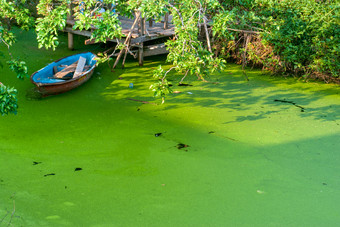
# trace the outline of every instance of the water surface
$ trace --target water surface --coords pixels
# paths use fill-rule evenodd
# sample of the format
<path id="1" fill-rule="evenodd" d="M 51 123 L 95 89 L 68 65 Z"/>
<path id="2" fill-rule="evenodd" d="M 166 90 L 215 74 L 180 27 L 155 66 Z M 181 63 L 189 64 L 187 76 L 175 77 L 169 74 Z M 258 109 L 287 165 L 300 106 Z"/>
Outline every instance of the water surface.
<path id="1" fill-rule="evenodd" d="M 173 75 L 173 90 L 182 92 L 168 96 L 165 105 L 158 105 L 161 101 L 154 99 L 148 88 L 153 81 L 151 74 L 158 65 L 164 63 L 165 57 L 146 58 L 144 67 L 137 67 L 138 62 L 130 59 L 124 70 L 118 68 L 113 74 L 106 65 L 99 66 L 90 80 L 82 86 L 67 93 L 38 100 L 27 94 L 33 87 L 29 80 L 20 81 L 5 67 L 1 69 L 0 79 L 4 84 L 15 86 L 19 92 L 19 107 L 17 115 L 4 116 L 0 118 L 0 226 L 7 226 L 10 221 L 15 226 L 336 226 L 340 220 L 340 116 L 339 86 L 271 77 L 255 70 L 248 70 L 249 82 L 245 81 L 239 66 L 230 64 L 223 74 L 211 76 L 206 84 L 191 77 L 185 82 L 194 86 L 177 87 L 178 78 Z M 72 52 L 66 49 L 66 37 L 62 37 L 60 48 L 55 52 L 37 49 L 33 34 L 24 32 L 19 35 L 19 42 L 12 51 L 28 62 L 31 74 L 50 62 L 70 54 L 86 51 L 99 51 L 100 46 L 83 46 L 83 38 L 77 38 L 76 50 Z M 135 100 L 149 101 L 145 105 Z M 128 88 L 130 83 L 134 84 L 134 88 Z"/>

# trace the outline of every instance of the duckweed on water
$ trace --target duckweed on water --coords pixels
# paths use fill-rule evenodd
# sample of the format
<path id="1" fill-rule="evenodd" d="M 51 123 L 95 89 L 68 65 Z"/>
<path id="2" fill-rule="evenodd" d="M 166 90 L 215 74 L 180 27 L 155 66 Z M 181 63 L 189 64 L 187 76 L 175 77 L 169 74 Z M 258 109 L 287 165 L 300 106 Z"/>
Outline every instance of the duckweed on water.
<path id="1" fill-rule="evenodd" d="M 227 70 L 220 75 L 212 75 L 207 83 L 188 78 L 186 82 L 195 86 L 173 86 L 173 90 L 181 91 L 169 96 L 164 105 L 159 105 L 148 88 L 153 81 L 151 72 L 166 59 L 162 57 L 146 58 L 145 67 L 138 67 L 136 60 L 130 59 L 124 70 L 117 68 L 113 74 L 105 64 L 99 66 L 91 79 L 80 87 L 64 94 L 38 99 L 26 99 L 26 92 L 34 88 L 29 80 L 19 81 L 5 66 L 0 72 L 0 81 L 17 89 L 19 104 L 18 114 L 0 117 L 0 220 L 5 227 L 11 220 L 13 226 L 262 226 L 335 226 L 339 223 L 340 197 L 339 164 L 340 102 L 338 86 L 313 83 L 304 83 L 289 79 L 264 76 L 258 71 L 248 71 L 250 82 L 245 82 L 240 66 L 230 64 Z M 13 53 L 26 60 L 31 73 L 56 59 L 79 52 L 100 50 L 100 45 L 84 46 L 82 37 L 76 37 L 75 53 L 67 50 L 66 36 L 62 39 L 60 48 L 54 52 L 37 49 L 32 32 L 21 32 L 17 45 L 13 47 Z M 295 104 L 306 109 L 303 113 Z M 128 88 L 130 82 L 134 84 L 133 89 Z M 187 147 L 190 152 L 183 152 Z M 172 76 L 174 82 L 178 77 Z"/>

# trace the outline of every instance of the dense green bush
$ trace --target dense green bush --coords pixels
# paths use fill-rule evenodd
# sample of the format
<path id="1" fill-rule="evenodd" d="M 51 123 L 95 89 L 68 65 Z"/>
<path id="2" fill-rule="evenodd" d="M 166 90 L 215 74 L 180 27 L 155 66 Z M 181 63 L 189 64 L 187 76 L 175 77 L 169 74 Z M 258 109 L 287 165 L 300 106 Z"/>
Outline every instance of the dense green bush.
<path id="1" fill-rule="evenodd" d="M 340 47 L 340 6 L 336 0 L 323 1 L 311 0 L 258 0 L 252 1 L 238 0 L 230 1 L 223 1 L 223 9 L 214 19 L 215 36 L 224 40 L 224 46 L 220 47 L 219 51 L 223 49 L 229 54 L 236 50 L 239 58 L 242 57 L 242 52 L 247 51 L 247 61 L 251 61 L 254 63 L 259 63 L 275 71 L 281 71 L 302 76 L 313 76 L 325 79 L 327 78 L 339 78 L 340 74 L 340 61 L 339 57 Z M 252 36 L 247 46 L 241 45 L 237 45 L 237 41 L 241 38 L 243 38 L 240 43 L 245 40 L 244 34 L 249 34 Z M 248 33 L 241 31 L 237 32 L 230 29 L 249 30 L 258 32 L 256 33 Z M 232 49 L 228 44 L 230 41 L 235 44 Z"/>

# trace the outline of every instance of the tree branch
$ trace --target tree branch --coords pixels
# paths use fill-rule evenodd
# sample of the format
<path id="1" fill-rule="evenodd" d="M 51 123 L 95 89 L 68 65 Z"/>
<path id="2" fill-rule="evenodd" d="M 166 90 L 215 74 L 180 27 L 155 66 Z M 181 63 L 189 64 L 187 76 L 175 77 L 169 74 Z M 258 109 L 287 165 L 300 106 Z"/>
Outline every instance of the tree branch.
<path id="1" fill-rule="evenodd" d="M 207 17 L 203 16 L 203 23 L 206 35 L 207 43 L 209 52 L 212 52 L 210 40 L 209 34 L 206 22 L 206 18 Z"/>
<path id="2" fill-rule="evenodd" d="M 232 31 L 245 33 L 254 34 L 259 34 L 260 32 L 248 30 L 244 30 L 229 28 L 224 28 L 227 30 Z"/>
<path id="3" fill-rule="evenodd" d="M 136 24 L 140 17 L 141 13 L 137 11 L 135 20 L 133 24 L 134 25 L 132 25 L 129 33 L 125 40 L 124 45 L 127 45 L 129 42 L 131 38 L 132 34 L 132 32 Z M 112 69 L 114 69 L 118 63 L 123 53 L 126 48 L 125 48 L 123 49 L 122 49 L 119 53 L 113 66 Z"/>

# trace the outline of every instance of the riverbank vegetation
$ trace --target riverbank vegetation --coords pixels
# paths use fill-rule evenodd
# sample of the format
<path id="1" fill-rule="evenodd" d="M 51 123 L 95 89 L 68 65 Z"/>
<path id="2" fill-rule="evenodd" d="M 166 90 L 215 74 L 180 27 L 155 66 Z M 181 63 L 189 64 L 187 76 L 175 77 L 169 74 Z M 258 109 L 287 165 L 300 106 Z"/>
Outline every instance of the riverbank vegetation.
<path id="1" fill-rule="evenodd" d="M 326 82 L 339 81 L 340 63 L 339 49 L 340 37 L 340 30 L 339 26 L 340 18 L 340 8 L 336 1 L 306 0 L 286 0 L 280 1 L 272 0 L 238 1 L 228 0 L 230 1 L 221 1 L 223 8 L 215 17 L 213 30 L 218 40 L 216 47 L 217 54 L 221 54 L 227 57 L 262 67 L 275 73 L 281 73 L 301 76 L 307 78 L 316 78 L 324 80 Z"/>
<path id="2" fill-rule="evenodd" d="M 116 12 L 133 18 L 135 11 L 137 16 L 161 20 L 165 13 L 171 13 L 176 33 L 175 37 L 166 42 L 169 53 L 167 59 L 173 66 L 168 70 L 164 70 L 161 65 L 153 74 L 157 81 L 150 86 L 156 96 L 162 97 L 163 101 L 166 94 L 171 92 L 171 85 L 167 79 L 167 75 L 173 72 L 179 75 L 178 83 L 182 83 L 187 76 L 195 76 L 204 81 L 207 75 L 225 69 L 225 61 L 235 61 L 245 66 L 261 67 L 276 74 L 293 75 L 305 78 L 313 78 L 320 79 L 326 82 L 339 82 L 340 62 L 339 52 L 340 34 L 340 7 L 335 0 L 257 0 L 253 1 L 249 0 L 154 0 L 84 0 L 81 4 L 77 3 L 73 13 L 77 21 L 74 28 L 81 30 L 88 29 L 94 24 L 98 29 L 92 33 L 92 38 L 98 41 L 106 42 L 107 38 L 111 39 L 122 37 L 120 23 Z M 15 34 L 11 33 L 10 29 L 13 24 L 24 29 L 35 28 L 39 47 L 55 49 L 58 45 L 58 36 L 59 30 L 65 28 L 67 16 L 71 13 L 69 7 L 70 1 L 43 0 L 37 1 L 18 1 L 0 0 L 0 45 L 7 46 L 9 59 L 7 62 L 12 70 L 16 72 L 20 79 L 28 76 L 25 62 L 11 55 L 9 47 L 15 43 Z M 115 54 L 126 47 L 126 43 L 120 43 L 110 52 L 100 53 L 100 62 L 110 61 Z M 11 96 L 11 100 L 15 100 L 15 89 L 10 89 L 0 83 L 2 89 L 1 100 L 6 100 Z M 15 111 L 16 104 L 10 111 L 5 111 L 9 104 L 0 105 L 2 115 Z M 97 10 L 103 8 L 107 10 L 98 17 L 93 15 Z"/>

